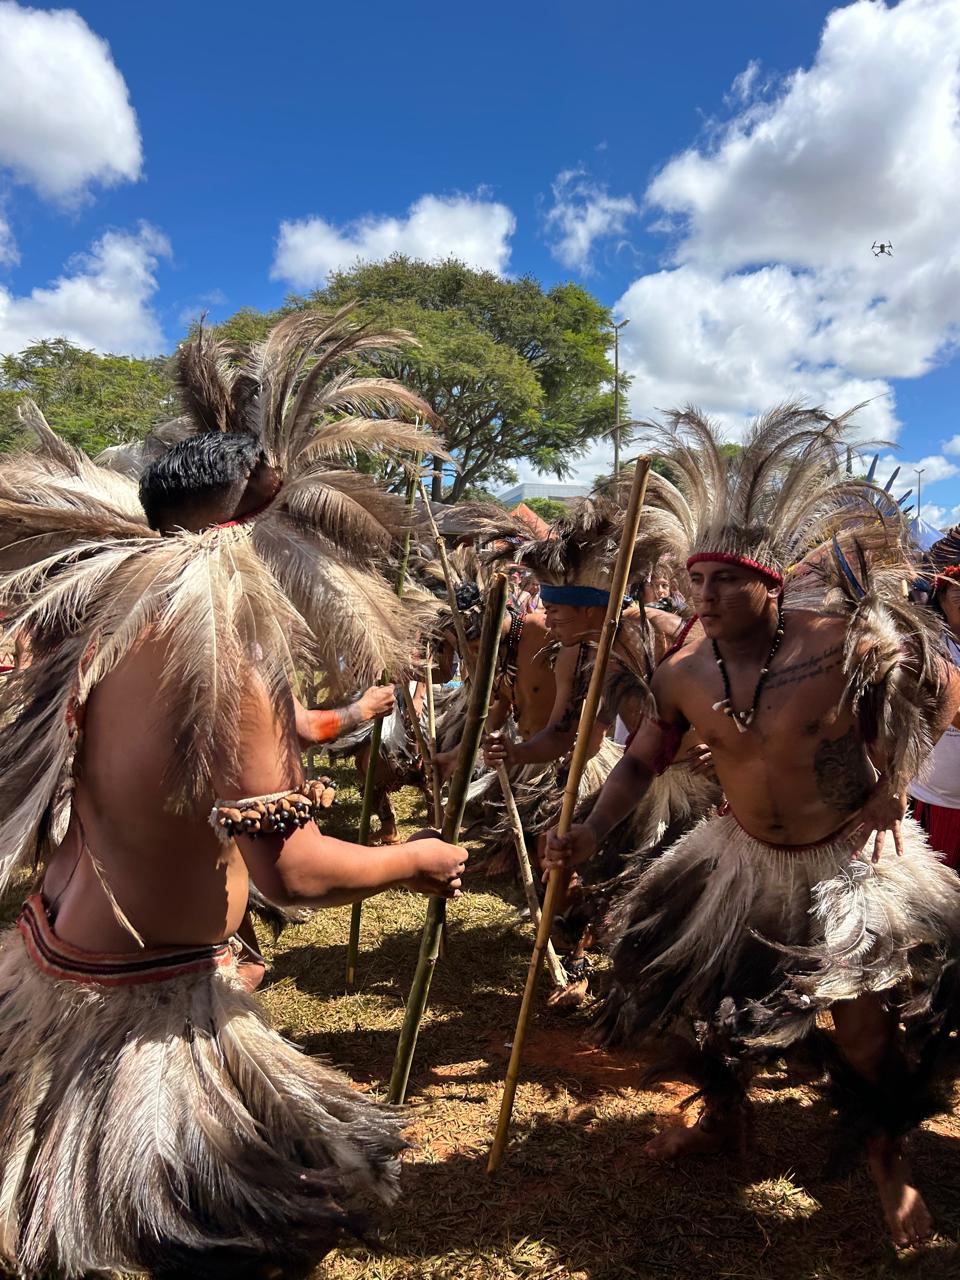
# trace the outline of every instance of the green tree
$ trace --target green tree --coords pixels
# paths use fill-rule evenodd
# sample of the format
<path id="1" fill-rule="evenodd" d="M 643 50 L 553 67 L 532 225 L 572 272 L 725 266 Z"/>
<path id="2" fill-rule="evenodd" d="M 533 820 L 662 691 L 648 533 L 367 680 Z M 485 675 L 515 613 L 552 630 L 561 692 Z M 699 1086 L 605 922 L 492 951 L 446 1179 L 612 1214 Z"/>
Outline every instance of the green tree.
<path id="1" fill-rule="evenodd" d="M 561 500 L 550 498 L 531 498 L 525 500 L 525 505 L 546 521 L 550 523 L 563 518 L 569 514 L 568 505 Z"/>
<path id="2" fill-rule="evenodd" d="M 565 477 L 590 441 L 609 431 L 613 415 L 612 365 L 607 356 L 609 311 L 578 285 L 565 284 L 546 292 L 530 277 L 506 282 L 491 272 L 474 271 L 454 259 L 434 265 L 396 256 L 384 262 L 362 265 L 333 275 L 327 287 L 304 298 L 290 298 L 288 306 L 336 307 L 357 298 L 363 320 L 409 330 L 420 344 L 380 363 L 383 374 L 403 379 L 418 391 L 445 423 L 444 445 L 456 458 L 460 469 L 453 475 L 435 469 L 432 497 L 455 501 L 477 487 L 495 487 L 515 480 L 514 461 L 526 458 L 542 471 Z"/>
<path id="3" fill-rule="evenodd" d="M 143 436 L 153 423 L 176 412 L 172 381 L 165 358 L 143 359 L 113 355 L 99 355 L 61 338 L 37 342 L 18 353 L 0 358 L 0 448 L 9 448 L 20 436 L 15 405 L 26 396 L 34 399 L 53 427 L 72 443 L 95 455 L 106 446 Z"/>

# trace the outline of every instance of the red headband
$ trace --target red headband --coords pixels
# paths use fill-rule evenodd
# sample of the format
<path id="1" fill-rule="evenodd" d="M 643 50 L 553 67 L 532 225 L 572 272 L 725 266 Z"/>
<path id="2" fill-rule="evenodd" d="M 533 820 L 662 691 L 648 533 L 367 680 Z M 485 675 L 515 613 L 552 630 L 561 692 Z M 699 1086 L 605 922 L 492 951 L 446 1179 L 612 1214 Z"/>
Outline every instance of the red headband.
<path id="1" fill-rule="evenodd" d="M 778 587 L 782 587 L 784 583 L 784 576 L 777 571 L 750 558 L 722 552 L 704 552 L 696 553 L 688 558 L 686 565 L 688 572 L 693 565 L 699 562 L 712 562 L 738 565 L 755 571 L 760 574 Z"/>

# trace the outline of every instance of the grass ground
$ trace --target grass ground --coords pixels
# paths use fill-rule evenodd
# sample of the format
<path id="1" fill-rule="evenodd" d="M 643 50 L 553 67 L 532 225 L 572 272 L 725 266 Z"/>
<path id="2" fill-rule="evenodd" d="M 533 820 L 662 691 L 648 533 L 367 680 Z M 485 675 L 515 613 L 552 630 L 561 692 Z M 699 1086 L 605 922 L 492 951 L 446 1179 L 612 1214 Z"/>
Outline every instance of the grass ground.
<path id="1" fill-rule="evenodd" d="M 517 1098 L 512 1141 L 503 1169 L 492 1179 L 484 1169 L 532 941 L 531 928 L 518 922 L 519 897 L 509 880 L 476 880 L 449 912 L 448 956 L 437 968 L 410 1084 L 410 1140 L 402 1199 L 382 1217 L 379 1239 L 335 1252 L 316 1272 L 316 1280 L 708 1280 L 878 1280 L 896 1277 L 953 1280 L 960 1275 L 960 1126 L 952 1119 L 925 1127 L 915 1140 L 913 1160 L 941 1232 L 924 1251 L 897 1254 L 888 1243 L 865 1175 L 828 1183 L 823 1174 L 830 1130 L 829 1112 L 815 1091 L 774 1072 L 761 1076 L 756 1089 L 757 1151 L 737 1159 L 720 1159 L 676 1169 L 653 1166 L 640 1155 L 643 1143 L 671 1117 L 687 1086 L 640 1090 L 637 1058 L 587 1049 L 581 1042 L 586 1013 L 565 1017 L 540 1008 Z M 274 967 L 263 998 L 276 1025 L 311 1052 L 327 1055 L 364 1088 L 378 1094 L 388 1078 L 424 915 L 425 899 L 396 891 L 365 904 L 357 990 L 345 994 L 343 978 L 349 910 L 318 912 L 309 923 L 287 929 L 275 947 L 266 946 Z M 347 837 L 355 830 L 359 798 L 345 770 L 330 831 Z M 404 832 L 423 824 L 426 817 L 413 792 L 403 792 L 398 805 Z"/>

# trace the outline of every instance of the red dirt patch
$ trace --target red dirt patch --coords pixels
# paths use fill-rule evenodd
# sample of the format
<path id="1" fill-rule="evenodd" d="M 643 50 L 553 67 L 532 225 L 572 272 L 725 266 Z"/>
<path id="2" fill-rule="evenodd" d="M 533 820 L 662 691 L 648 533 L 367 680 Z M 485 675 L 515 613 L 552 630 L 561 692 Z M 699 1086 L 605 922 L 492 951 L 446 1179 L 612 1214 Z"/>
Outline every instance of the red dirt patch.
<path id="1" fill-rule="evenodd" d="M 528 1033 L 524 1049 L 523 1062 L 529 1066 L 551 1071 L 559 1077 L 576 1082 L 578 1093 L 598 1094 L 624 1089 L 643 1090 L 642 1078 L 653 1062 L 649 1053 L 599 1049 L 584 1043 L 581 1029 L 557 1025 L 546 1028 L 535 1028 Z M 489 1061 L 506 1063 L 510 1051 L 502 1036 L 488 1038 L 486 1047 Z M 662 1086 L 663 1091 L 675 1094 L 678 1099 L 689 1095 L 690 1087 L 683 1084 Z"/>

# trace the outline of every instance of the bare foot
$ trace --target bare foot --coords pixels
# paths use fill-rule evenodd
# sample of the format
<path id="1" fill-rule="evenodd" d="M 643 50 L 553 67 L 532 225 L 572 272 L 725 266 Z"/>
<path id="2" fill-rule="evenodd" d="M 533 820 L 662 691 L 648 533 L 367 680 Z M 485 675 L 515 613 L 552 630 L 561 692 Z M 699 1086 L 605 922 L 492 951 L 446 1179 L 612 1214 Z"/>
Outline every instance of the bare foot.
<path id="1" fill-rule="evenodd" d="M 706 1125 L 699 1123 L 690 1126 L 676 1125 L 665 1129 L 643 1147 L 642 1152 L 647 1158 L 661 1162 L 711 1155 L 727 1151 L 738 1151 L 741 1145 L 742 1126 L 735 1121 L 723 1123 L 714 1118 Z"/>
<path id="2" fill-rule="evenodd" d="M 868 1146 L 868 1166 L 878 1192 L 888 1229 L 894 1244 L 898 1246 L 912 1246 L 920 1244 L 930 1236 L 933 1226 L 930 1214 L 920 1194 L 912 1184 L 912 1174 L 909 1163 L 899 1142 L 884 1137 L 871 1140 Z"/>
<path id="3" fill-rule="evenodd" d="M 262 982 L 265 975 L 265 964 L 261 961 L 254 960 L 250 958 L 241 958 L 237 964 L 237 976 L 242 985 L 247 992 L 253 992 Z"/>
<path id="4" fill-rule="evenodd" d="M 584 977 L 570 983 L 564 987 L 553 990 L 547 1000 L 548 1007 L 561 1012 L 570 1010 L 580 1007 L 586 998 L 588 987 L 588 977 Z"/>

